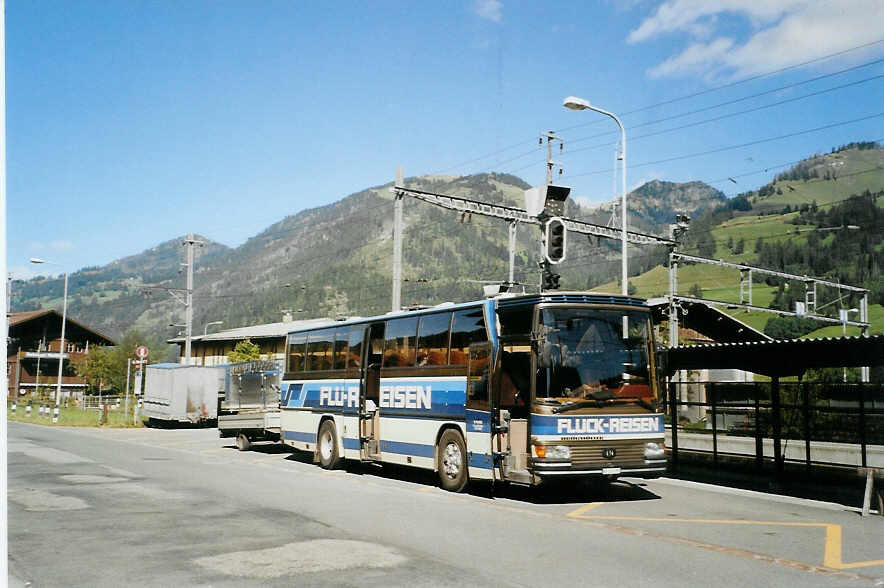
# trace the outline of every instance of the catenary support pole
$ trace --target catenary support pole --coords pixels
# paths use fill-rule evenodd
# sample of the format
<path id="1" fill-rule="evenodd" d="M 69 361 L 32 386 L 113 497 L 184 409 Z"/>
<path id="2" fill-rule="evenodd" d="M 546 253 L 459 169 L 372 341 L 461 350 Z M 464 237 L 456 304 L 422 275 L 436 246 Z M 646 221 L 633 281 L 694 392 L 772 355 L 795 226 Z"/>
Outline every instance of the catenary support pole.
<path id="1" fill-rule="evenodd" d="M 512 285 L 514 282 L 514 276 L 515 254 L 516 243 L 517 223 L 514 221 L 509 224 L 509 267 L 508 282 Z"/>
<path id="2" fill-rule="evenodd" d="M 392 311 L 397 313 L 401 308 L 402 264 L 403 199 L 402 196 L 394 191 L 394 215 L 393 238 L 393 279 L 392 302 Z M 403 170 L 401 166 L 397 168 L 396 186 L 404 186 Z"/>
<path id="3" fill-rule="evenodd" d="M 193 233 L 190 233 L 185 242 L 187 249 L 186 254 L 187 262 L 186 295 L 186 312 L 185 321 L 186 325 L 185 352 L 185 365 L 190 365 L 191 361 L 191 345 L 192 331 L 193 309 L 192 303 L 193 281 L 194 247 L 195 242 Z"/>

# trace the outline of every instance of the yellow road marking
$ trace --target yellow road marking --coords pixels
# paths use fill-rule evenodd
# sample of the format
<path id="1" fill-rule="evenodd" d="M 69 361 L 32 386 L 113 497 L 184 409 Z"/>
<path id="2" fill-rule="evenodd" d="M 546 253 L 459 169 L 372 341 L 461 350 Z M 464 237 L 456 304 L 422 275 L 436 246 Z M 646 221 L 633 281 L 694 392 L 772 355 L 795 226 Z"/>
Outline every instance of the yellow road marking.
<path id="1" fill-rule="evenodd" d="M 587 512 L 605 503 L 589 503 L 565 515 L 570 518 L 601 521 L 616 521 L 684 523 L 732 525 L 746 525 L 825 528 L 826 532 L 824 548 L 823 566 L 834 569 L 851 569 L 884 565 L 884 560 L 874 560 L 848 563 L 844 563 L 842 559 L 842 525 L 834 524 L 806 522 L 755 521 L 741 520 L 699 519 L 648 517 L 612 516 L 600 515 L 583 515 Z"/>
<path id="2" fill-rule="evenodd" d="M 600 506 L 606 503 L 603 502 L 592 502 L 594 503 L 589 503 L 567 514 L 566 517 L 571 518 L 580 518 L 583 514 Z"/>

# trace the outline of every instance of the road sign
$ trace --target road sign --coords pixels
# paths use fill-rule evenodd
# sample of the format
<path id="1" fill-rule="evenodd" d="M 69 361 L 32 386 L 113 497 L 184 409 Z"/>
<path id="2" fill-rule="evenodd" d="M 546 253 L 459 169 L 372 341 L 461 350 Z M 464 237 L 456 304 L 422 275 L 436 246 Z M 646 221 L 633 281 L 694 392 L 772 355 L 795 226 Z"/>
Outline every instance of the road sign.
<path id="1" fill-rule="evenodd" d="M 147 357 L 148 355 L 148 348 L 142 345 L 137 347 L 135 353 L 138 358 L 143 359 Z"/>

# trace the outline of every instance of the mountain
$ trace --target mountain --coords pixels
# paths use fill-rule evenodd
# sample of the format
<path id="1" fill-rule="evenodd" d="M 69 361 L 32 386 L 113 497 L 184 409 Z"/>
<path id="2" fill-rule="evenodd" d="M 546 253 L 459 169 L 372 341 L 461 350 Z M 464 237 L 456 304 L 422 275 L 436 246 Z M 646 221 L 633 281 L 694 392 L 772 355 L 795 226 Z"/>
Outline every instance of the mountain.
<path id="1" fill-rule="evenodd" d="M 194 285 L 194 333 L 208 322 L 223 320 L 222 329 L 279 320 L 286 309 L 298 317 L 376 314 L 390 309 L 391 286 L 393 196 L 389 184 L 364 189 L 326 206 L 304 210 L 281 220 L 234 249 L 201 237 L 205 245 L 196 249 Z M 407 198 L 404 202 L 404 269 L 403 304 L 426 304 L 473 299 L 481 295 L 481 282 L 506 280 L 508 273 L 508 231 L 506 222 L 485 217 L 462 215 Z M 184 305 L 165 289 L 184 288 L 182 237 L 100 267 L 85 268 L 69 276 L 69 314 L 115 338 L 133 328 L 161 337 L 172 337 L 178 331 L 168 325 L 183 323 Z M 629 225 L 634 230 L 664 234 L 676 213 L 696 215 L 725 203 L 724 195 L 701 182 L 680 183 L 653 181 L 629 194 Z M 531 186 L 513 175 L 491 173 L 466 176 L 430 176 L 405 179 L 410 188 L 523 208 L 523 191 Z M 569 240 L 567 261 L 561 266 L 562 288 L 583 289 L 611 278 L 619 272 L 619 245 L 615 242 L 598 242 L 575 234 Z M 39 278 L 13 284 L 13 310 L 61 306 L 61 279 Z M 518 227 L 515 278 L 531 289 L 538 283 L 539 230 L 533 226 Z M 604 225 L 610 217 L 610 207 L 588 208 L 569 201 L 566 215 Z M 630 268 L 638 272 L 664 260 L 665 251 L 649 252 L 636 258 Z"/>
<path id="2" fill-rule="evenodd" d="M 639 231 L 665 234 L 669 223 L 673 223 L 675 214 L 686 214 L 690 216 L 697 216 L 726 204 L 727 198 L 722 192 L 700 181 L 679 183 L 657 180 L 652 180 L 639 187 L 627 195 L 628 225 Z M 592 210 L 599 211 L 593 215 L 600 220 L 610 218 L 612 205 L 607 204 Z"/>

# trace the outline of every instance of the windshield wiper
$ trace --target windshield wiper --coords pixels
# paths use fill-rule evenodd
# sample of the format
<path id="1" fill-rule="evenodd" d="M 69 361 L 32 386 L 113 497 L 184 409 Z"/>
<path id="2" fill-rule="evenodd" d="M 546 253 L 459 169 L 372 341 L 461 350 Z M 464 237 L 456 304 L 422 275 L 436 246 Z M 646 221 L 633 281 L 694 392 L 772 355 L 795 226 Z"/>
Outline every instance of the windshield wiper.
<path id="1" fill-rule="evenodd" d="M 605 405 L 605 402 L 597 400 L 582 400 L 580 401 L 575 401 L 560 405 L 552 410 L 553 413 L 560 413 L 584 407 L 601 407 Z"/>
<path id="2" fill-rule="evenodd" d="M 655 410 L 654 406 L 646 400 L 640 397 L 634 396 L 621 396 L 616 398 L 616 400 L 620 400 L 634 402 L 639 405 L 649 410 Z"/>

